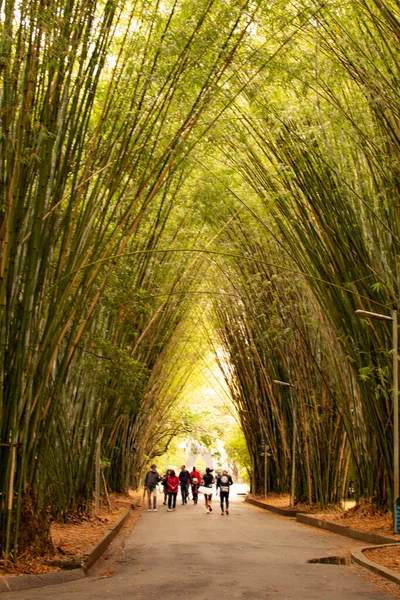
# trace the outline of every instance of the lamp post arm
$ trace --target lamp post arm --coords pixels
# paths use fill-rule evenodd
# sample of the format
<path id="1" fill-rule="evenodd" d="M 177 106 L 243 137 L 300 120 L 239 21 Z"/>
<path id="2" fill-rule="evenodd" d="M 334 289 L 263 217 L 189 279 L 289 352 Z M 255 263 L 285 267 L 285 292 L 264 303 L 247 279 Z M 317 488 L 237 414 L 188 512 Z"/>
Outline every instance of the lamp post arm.
<path id="1" fill-rule="evenodd" d="M 356 310 L 355 313 L 357 316 L 361 317 L 363 316 L 372 319 L 389 321 L 393 321 L 393 313 L 392 316 L 386 315 L 381 314 L 363 310 Z M 392 311 L 395 312 L 397 311 Z"/>
<path id="2" fill-rule="evenodd" d="M 295 388 L 295 384 L 291 384 L 291 383 L 278 380 L 274 379 L 273 382 L 274 383 L 281 386 L 286 387 Z"/>

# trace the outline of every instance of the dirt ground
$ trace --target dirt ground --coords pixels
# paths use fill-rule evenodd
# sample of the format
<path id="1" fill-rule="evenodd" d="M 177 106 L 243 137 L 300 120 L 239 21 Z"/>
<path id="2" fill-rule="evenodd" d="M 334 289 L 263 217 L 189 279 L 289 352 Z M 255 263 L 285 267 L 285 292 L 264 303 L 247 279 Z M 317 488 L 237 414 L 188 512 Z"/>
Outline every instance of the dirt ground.
<path id="1" fill-rule="evenodd" d="M 259 501 L 279 508 L 290 509 L 290 494 L 268 493 L 267 497 L 254 495 L 253 497 Z M 300 510 L 306 512 L 310 512 L 314 513 L 317 512 L 317 508 L 315 506 L 311 506 L 307 504 L 302 503 L 298 503 L 294 506 L 296 510 Z"/>
<path id="2" fill-rule="evenodd" d="M 400 573 L 400 546 L 396 546 L 390 547 L 378 548 L 364 551 L 365 556 L 371 560 L 392 570 Z"/>
<path id="3" fill-rule="evenodd" d="M 360 531 L 377 533 L 400 540 L 400 535 L 393 534 L 393 518 L 391 513 L 380 511 L 367 503 L 356 504 L 353 502 L 348 504 L 347 510 L 334 507 L 328 507 L 322 510 L 314 505 L 296 504 L 294 509 L 312 513 L 313 516 L 360 530 Z M 290 502 L 290 498 L 289 494 L 274 494 L 270 493 L 266 498 L 254 496 L 257 500 L 281 508 L 289 508 Z"/>
<path id="4" fill-rule="evenodd" d="M 137 506 L 137 510 L 133 510 L 128 522 L 128 527 L 132 527 L 139 518 L 141 498 L 142 494 L 138 492 L 131 492 L 127 494 L 116 494 L 111 496 L 111 514 L 107 505 L 102 504 L 98 516 L 86 517 L 80 519 L 72 518 L 66 523 L 54 522 L 51 526 L 51 537 L 55 552 L 42 557 L 31 556 L 27 553 L 19 557 L 17 565 L 9 563 L 6 571 L 0 563 L 0 576 L 15 576 L 27 574 L 37 574 L 60 570 L 64 568 L 72 568 L 77 567 L 84 556 L 105 534 L 111 525 L 119 519 L 130 507 Z"/>
<path id="5" fill-rule="evenodd" d="M 326 519 L 361 531 L 377 533 L 396 539 L 400 542 L 400 535 L 393 533 L 393 516 L 389 513 L 374 514 L 362 513 L 358 514 L 358 513 L 351 514 L 349 510 L 347 512 L 336 514 L 335 513 L 331 514 L 318 513 L 318 517 Z"/>

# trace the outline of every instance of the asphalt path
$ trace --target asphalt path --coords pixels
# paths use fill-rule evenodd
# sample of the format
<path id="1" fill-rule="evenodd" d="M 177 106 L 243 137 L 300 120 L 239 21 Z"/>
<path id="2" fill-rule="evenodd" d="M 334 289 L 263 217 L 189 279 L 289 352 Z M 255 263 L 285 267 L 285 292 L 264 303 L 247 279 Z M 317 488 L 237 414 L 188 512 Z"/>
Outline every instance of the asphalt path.
<path id="1" fill-rule="evenodd" d="M 176 512 L 168 512 L 160 502 L 158 512 L 143 512 L 139 521 L 132 531 L 124 533 L 117 538 L 103 559 L 98 562 L 86 579 L 56 586 L 3 594 L 0 600 L 117 600 L 159 598 L 163 600 L 178 600 L 183 597 L 195 600 L 255 599 L 314 600 L 387 600 L 399 597 L 391 585 L 382 585 L 383 580 L 375 579 L 359 567 L 307 563 L 309 559 L 344 554 L 359 544 L 353 540 L 303 525 L 292 519 L 277 516 L 243 502 L 243 497 L 234 497 L 229 516 L 222 516 L 215 498 L 213 514 L 207 514 L 202 501 L 195 507 L 191 500 L 185 507 L 178 503 Z"/>

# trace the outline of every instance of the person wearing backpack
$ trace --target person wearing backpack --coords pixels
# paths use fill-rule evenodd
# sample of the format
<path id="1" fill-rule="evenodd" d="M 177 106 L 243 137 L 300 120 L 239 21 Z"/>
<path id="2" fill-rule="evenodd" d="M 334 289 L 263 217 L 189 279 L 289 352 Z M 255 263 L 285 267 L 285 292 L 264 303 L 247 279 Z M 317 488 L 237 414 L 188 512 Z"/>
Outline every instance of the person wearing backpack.
<path id="1" fill-rule="evenodd" d="M 230 487 L 233 483 L 232 477 L 229 475 L 227 470 L 224 470 L 220 476 L 217 481 L 217 485 L 220 491 L 220 497 L 221 515 L 224 516 L 224 514 L 229 515 L 229 497 Z M 226 507 L 224 511 L 224 509 L 224 502 Z"/>
<path id="2" fill-rule="evenodd" d="M 148 500 L 148 511 L 151 512 L 152 510 L 152 501 L 153 503 L 153 511 L 157 513 L 157 485 L 161 478 L 157 471 L 156 465 L 154 463 L 150 468 L 146 475 L 144 485 L 147 492 Z"/>

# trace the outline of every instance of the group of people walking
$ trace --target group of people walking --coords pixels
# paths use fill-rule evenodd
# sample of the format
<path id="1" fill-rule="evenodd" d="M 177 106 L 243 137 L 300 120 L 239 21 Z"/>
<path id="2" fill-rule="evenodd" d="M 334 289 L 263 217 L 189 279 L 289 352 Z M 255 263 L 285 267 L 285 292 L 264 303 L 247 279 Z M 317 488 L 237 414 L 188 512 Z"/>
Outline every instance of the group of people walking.
<path id="1" fill-rule="evenodd" d="M 162 478 L 157 471 L 157 467 L 154 463 L 146 475 L 144 484 L 148 499 L 148 510 L 157 512 L 157 484 L 161 482 L 164 490 L 164 505 L 168 505 L 168 511 L 172 512 L 176 510 L 176 504 L 178 492 L 180 487 L 182 500 L 182 505 L 188 504 L 189 496 L 189 490 L 191 489 L 193 502 L 197 505 L 199 493 L 204 494 L 205 505 L 207 514 L 212 513 L 212 506 L 213 486 L 216 485 L 216 493 L 220 495 L 220 499 L 221 515 L 229 515 L 229 498 L 230 486 L 234 483 L 227 470 L 219 473 L 214 477 L 212 468 L 207 468 L 205 473 L 201 476 L 194 465 L 191 473 L 187 470 L 185 465 L 183 465 L 178 477 L 173 469 L 168 469 Z"/>

